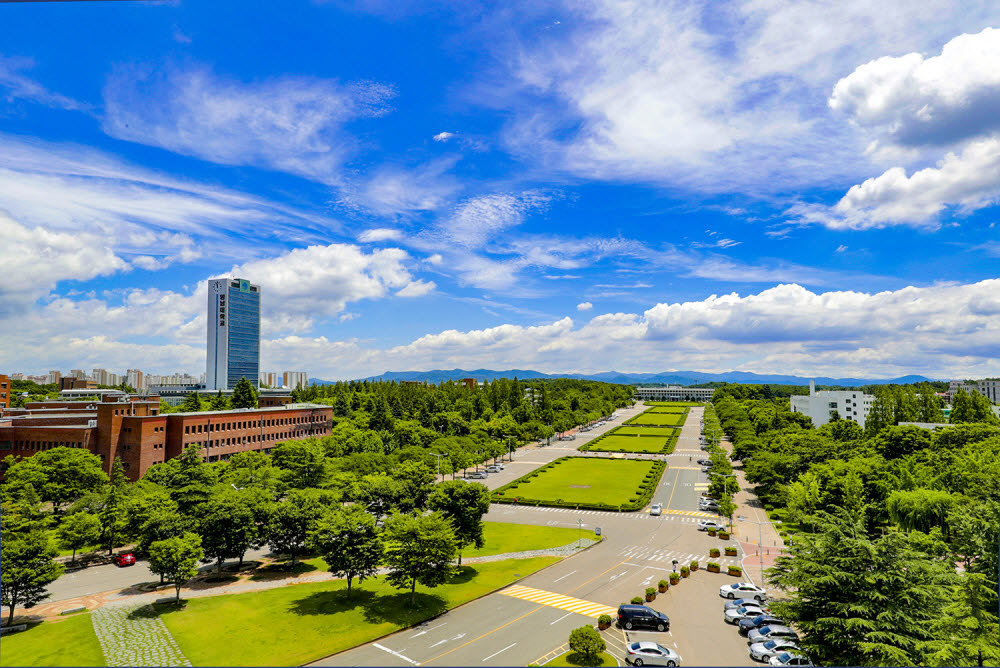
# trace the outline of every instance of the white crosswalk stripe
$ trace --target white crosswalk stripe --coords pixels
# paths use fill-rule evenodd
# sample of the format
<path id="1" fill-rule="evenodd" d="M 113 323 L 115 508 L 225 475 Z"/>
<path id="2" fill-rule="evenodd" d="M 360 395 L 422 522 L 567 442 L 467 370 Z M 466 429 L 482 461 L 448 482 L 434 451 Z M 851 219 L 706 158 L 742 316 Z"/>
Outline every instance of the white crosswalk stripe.
<path id="1" fill-rule="evenodd" d="M 702 564 L 712 561 L 724 566 L 731 564 L 738 565 L 741 560 L 737 557 L 710 557 L 706 554 L 696 554 L 683 551 L 674 551 L 637 544 L 628 546 L 620 550 L 618 554 L 629 561 L 640 563 L 647 562 L 656 562 L 670 564 L 675 559 L 684 566 L 692 561 L 697 561 Z"/>

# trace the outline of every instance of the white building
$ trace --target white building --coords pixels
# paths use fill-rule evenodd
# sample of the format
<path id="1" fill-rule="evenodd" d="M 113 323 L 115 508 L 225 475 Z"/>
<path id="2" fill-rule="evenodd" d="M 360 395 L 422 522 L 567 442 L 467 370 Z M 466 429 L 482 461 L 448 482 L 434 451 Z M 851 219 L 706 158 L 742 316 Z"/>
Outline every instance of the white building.
<path id="1" fill-rule="evenodd" d="M 281 386 L 283 382 L 282 376 L 277 372 L 261 372 L 260 379 L 261 384 L 271 388 L 276 388 Z"/>
<path id="2" fill-rule="evenodd" d="M 637 387 L 634 391 L 634 398 L 639 401 L 710 401 L 715 391 L 713 388 L 693 388 L 678 386 L 670 386 L 666 387 Z"/>
<path id="3" fill-rule="evenodd" d="M 260 287 L 244 279 L 228 278 L 208 280 L 207 362 L 206 379 L 207 390 L 233 389 L 244 376 L 255 387 L 259 386 L 260 366 Z"/>
<path id="4" fill-rule="evenodd" d="M 283 386 L 290 389 L 296 389 L 308 387 L 308 373 L 303 371 L 283 371 Z"/>
<path id="5" fill-rule="evenodd" d="M 834 391 L 816 391 L 814 381 L 810 381 L 810 394 L 806 396 L 797 395 L 790 398 L 791 411 L 808 415 L 812 420 L 814 427 L 819 427 L 829 422 L 835 411 L 841 419 L 854 421 L 863 428 L 875 397 L 856 390 Z"/>

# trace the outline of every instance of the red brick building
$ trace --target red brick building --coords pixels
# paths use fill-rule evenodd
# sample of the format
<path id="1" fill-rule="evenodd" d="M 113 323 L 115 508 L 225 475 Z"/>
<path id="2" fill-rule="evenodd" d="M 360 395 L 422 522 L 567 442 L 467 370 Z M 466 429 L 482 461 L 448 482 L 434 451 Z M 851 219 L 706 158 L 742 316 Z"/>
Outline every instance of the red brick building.
<path id="1" fill-rule="evenodd" d="M 159 398 L 131 396 L 118 400 L 71 402 L 35 402 L 25 408 L 0 411 L 0 458 L 10 455 L 29 457 L 40 451 L 62 446 L 84 448 L 101 457 L 105 469 L 109 474 L 115 458 L 120 456 L 129 479 L 138 480 L 152 465 L 180 455 L 186 445 L 197 444 L 202 448 L 203 459 L 210 462 L 226 460 L 233 454 L 250 450 L 268 453 L 278 442 L 330 434 L 332 427 L 332 407 L 314 404 L 287 404 L 282 406 L 225 411 L 161 414 Z"/>
<path id="2" fill-rule="evenodd" d="M 0 411 L 9 407 L 12 395 L 11 381 L 7 375 L 0 375 Z"/>

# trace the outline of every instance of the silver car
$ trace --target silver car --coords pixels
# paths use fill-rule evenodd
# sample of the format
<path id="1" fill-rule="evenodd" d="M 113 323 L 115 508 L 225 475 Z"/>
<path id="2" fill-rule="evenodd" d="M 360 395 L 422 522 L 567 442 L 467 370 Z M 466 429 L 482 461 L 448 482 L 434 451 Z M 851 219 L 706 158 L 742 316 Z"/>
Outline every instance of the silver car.
<path id="1" fill-rule="evenodd" d="M 662 504 L 653 504 L 650 509 L 649 515 L 654 516 L 660 516 L 662 512 Z"/>
<path id="2" fill-rule="evenodd" d="M 653 642 L 645 641 L 626 644 L 626 654 L 625 659 L 626 663 L 639 667 L 644 665 L 667 666 L 679 666 L 682 658 L 673 650 Z"/>
<path id="3" fill-rule="evenodd" d="M 763 610 L 757 605 L 747 605 L 741 607 L 728 609 L 724 611 L 724 621 L 730 624 L 737 624 L 741 619 L 752 618 L 757 616 L 763 614 Z"/>
<path id="4" fill-rule="evenodd" d="M 703 520 L 698 523 L 698 530 L 701 531 L 715 530 L 724 529 L 725 525 L 720 523 L 713 520 Z"/>
<path id="5" fill-rule="evenodd" d="M 783 652 L 778 655 L 772 656 L 769 662 L 771 666 L 814 666 L 812 662 L 807 656 L 788 652 Z"/>
<path id="6" fill-rule="evenodd" d="M 740 582 L 720 586 L 720 597 L 734 599 L 738 597 L 743 598 L 753 598 L 759 601 L 765 600 L 767 596 L 766 590 L 751 583 L 745 582 Z"/>
<path id="7" fill-rule="evenodd" d="M 754 660 L 758 661 L 769 662 L 772 657 L 785 652 L 796 651 L 801 651 L 796 642 L 792 640 L 780 638 L 776 638 L 762 643 L 756 643 L 750 646 L 749 651 L 750 657 Z"/>
<path id="8" fill-rule="evenodd" d="M 779 625 L 768 625 L 758 629 L 754 629 L 749 632 L 747 644 L 751 645 L 764 642 L 775 639 L 786 639 L 794 641 L 798 641 L 798 637 L 794 630 L 787 626 Z"/>

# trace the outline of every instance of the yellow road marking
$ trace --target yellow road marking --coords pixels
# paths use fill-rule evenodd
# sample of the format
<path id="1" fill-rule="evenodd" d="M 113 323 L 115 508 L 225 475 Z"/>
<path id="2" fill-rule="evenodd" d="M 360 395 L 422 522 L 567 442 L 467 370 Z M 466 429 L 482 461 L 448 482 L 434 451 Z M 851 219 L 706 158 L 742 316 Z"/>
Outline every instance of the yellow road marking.
<path id="1" fill-rule="evenodd" d="M 617 609 L 606 605 L 558 594 L 520 585 L 514 585 L 499 592 L 501 594 L 568 611 L 593 617 L 598 617 L 603 614 L 612 615 L 617 615 Z"/>
<path id="2" fill-rule="evenodd" d="M 677 488 L 677 483 L 679 479 L 679 472 L 678 472 L 672 484 L 672 490 L 666 506 L 669 507 L 673 496 Z M 674 466 L 670 468 L 675 468 Z"/>

